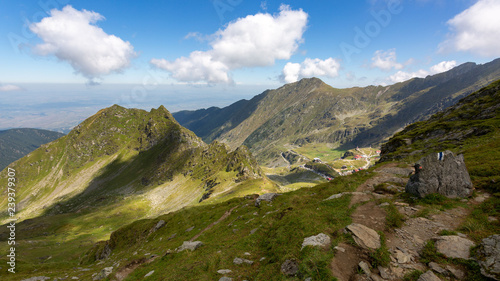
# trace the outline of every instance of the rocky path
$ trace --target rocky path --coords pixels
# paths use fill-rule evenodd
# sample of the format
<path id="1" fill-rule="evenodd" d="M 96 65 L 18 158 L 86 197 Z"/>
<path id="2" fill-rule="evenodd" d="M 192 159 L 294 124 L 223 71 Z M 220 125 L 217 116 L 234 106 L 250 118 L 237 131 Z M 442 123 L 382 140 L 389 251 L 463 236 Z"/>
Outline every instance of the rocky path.
<path id="1" fill-rule="evenodd" d="M 341 243 L 338 248 L 330 267 L 333 273 L 340 281 L 357 280 L 371 280 L 375 281 L 388 280 L 402 280 L 405 274 L 415 270 L 425 272 L 429 270 L 428 265 L 419 262 L 419 254 L 427 241 L 432 239 L 437 240 L 442 239 L 439 234 L 442 230 L 455 230 L 461 225 L 469 214 L 471 208 L 458 207 L 443 211 L 438 211 L 425 217 L 415 216 L 424 208 L 420 206 L 413 207 L 396 199 L 390 194 L 379 195 L 373 192 L 375 185 L 386 182 L 397 184 L 400 188 L 404 186 L 412 169 L 395 167 L 392 163 L 376 169 L 377 175 L 358 187 L 356 192 L 352 192 L 351 206 L 357 208 L 352 215 L 353 224 L 360 224 L 376 231 L 383 232 L 386 238 L 386 245 L 391 255 L 391 261 L 388 267 L 369 268 L 363 265 L 368 265 L 370 250 Z M 392 201 L 402 215 L 407 219 L 401 228 L 390 229 L 386 228 L 386 214 L 385 204 L 377 204 L 382 197 Z M 463 278 L 464 274 L 461 269 L 451 265 L 432 265 L 434 272 L 442 271 L 441 273 L 457 279 Z M 459 232 L 458 240 L 450 244 L 449 248 L 460 247 L 460 243 L 468 243 L 467 237 Z M 479 204 L 474 200 L 468 200 L 469 205 Z M 360 274 L 358 268 L 365 268 L 365 274 Z"/>

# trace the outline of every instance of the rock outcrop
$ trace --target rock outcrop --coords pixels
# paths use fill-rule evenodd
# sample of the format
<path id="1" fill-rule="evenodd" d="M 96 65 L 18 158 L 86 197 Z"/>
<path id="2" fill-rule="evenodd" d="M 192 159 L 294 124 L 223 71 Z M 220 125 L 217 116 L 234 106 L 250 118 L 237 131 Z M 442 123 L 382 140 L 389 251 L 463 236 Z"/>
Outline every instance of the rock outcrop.
<path id="1" fill-rule="evenodd" d="M 496 234 L 483 239 L 478 251 L 478 262 L 481 267 L 481 273 L 485 276 L 492 278 L 496 280 L 500 280 L 500 235 Z"/>
<path id="2" fill-rule="evenodd" d="M 472 183 L 469 174 L 465 165 L 463 155 L 456 156 L 450 151 L 446 151 L 439 154 L 431 154 L 421 159 L 416 166 L 420 165 L 420 169 L 416 168 L 415 174 L 411 176 L 406 186 L 406 192 L 422 198 L 431 193 L 438 193 L 450 198 L 463 197 L 467 197 L 471 196 L 473 189 Z"/>

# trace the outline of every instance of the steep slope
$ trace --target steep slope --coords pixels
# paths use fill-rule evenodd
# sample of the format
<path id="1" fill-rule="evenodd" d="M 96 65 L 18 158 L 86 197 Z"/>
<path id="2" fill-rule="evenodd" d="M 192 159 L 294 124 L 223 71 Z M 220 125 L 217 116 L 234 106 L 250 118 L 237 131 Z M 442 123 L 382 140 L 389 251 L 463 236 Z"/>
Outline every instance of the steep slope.
<path id="1" fill-rule="evenodd" d="M 500 79 L 490 85 L 464 98 L 454 105 L 441 112 L 435 114 L 427 120 L 412 124 L 393 136 L 389 141 L 382 146 L 381 162 L 396 160 L 416 161 L 425 154 L 441 151 L 449 149 L 455 152 L 464 154 L 464 158 L 475 187 L 490 189 L 494 192 L 500 192 L 500 169 L 497 164 L 500 160 L 500 151 L 498 147 L 500 143 Z"/>
<path id="2" fill-rule="evenodd" d="M 245 147 L 229 152 L 226 147 L 216 142 L 207 145 L 191 132 L 178 124 L 172 116 L 163 106 L 150 112 L 134 109 L 126 109 L 116 105 L 100 111 L 77 126 L 66 136 L 43 146 L 9 166 L 15 170 L 18 179 L 16 195 L 17 215 L 25 219 L 32 218 L 40 215 L 71 214 L 79 212 L 94 213 L 113 206 L 119 209 L 140 205 L 140 210 L 136 210 L 135 217 L 160 214 L 216 197 L 221 201 L 224 194 L 245 192 L 246 188 L 258 193 L 261 188 L 273 189 Z M 0 184 L 7 185 L 6 169 L 1 174 Z M 6 204 L 7 195 L 1 199 L 1 204 Z M 6 214 L 2 214 L 2 219 L 6 219 Z"/>
<path id="3" fill-rule="evenodd" d="M 500 58 L 484 65 L 477 65 L 473 63 L 466 63 L 446 72 L 424 78 L 418 78 L 388 86 L 370 86 L 362 88 L 337 89 L 327 85 L 317 78 L 306 79 L 286 85 L 278 89 L 267 91 L 250 101 L 241 101 L 227 108 L 177 113 L 184 117 L 181 124 L 193 124 L 193 131 L 207 141 L 215 138 L 233 148 L 243 144 L 249 147 L 261 163 L 268 164 L 274 159 L 279 158 L 280 152 L 311 143 L 327 143 L 345 150 L 358 146 L 376 145 L 409 123 L 424 119 L 441 109 L 454 104 L 461 98 L 499 78 L 500 78 Z M 221 117 L 231 120 L 221 124 Z M 245 108 L 245 110 L 232 110 L 228 108 Z M 240 114 L 238 119 L 234 114 Z M 220 120 L 215 123 L 210 120 Z"/>
<path id="4" fill-rule="evenodd" d="M 65 135 L 62 133 L 39 129 L 23 128 L 18 128 L 16 129 L 12 129 L 0 131 L 0 170 L 3 170 L 9 164 L 31 152 L 41 145 L 53 141 Z"/>

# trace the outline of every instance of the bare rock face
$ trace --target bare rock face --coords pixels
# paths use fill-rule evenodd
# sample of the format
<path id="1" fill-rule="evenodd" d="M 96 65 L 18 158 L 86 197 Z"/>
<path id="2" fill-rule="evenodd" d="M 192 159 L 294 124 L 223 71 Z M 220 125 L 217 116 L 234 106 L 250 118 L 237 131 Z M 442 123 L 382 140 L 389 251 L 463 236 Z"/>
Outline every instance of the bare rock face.
<path id="1" fill-rule="evenodd" d="M 374 230 L 363 225 L 354 223 L 346 227 L 347 230 L 351 232 L 356 243 L 360 246 L 364 248 L 375 249 L 380 248 L 381 244 L 380 241 L 380 237 L 378 233 Z"/>
<path id="2" fill-rule="evenodd" d="M 470 259 L 470 247 L 475 246 L 474 242 L 456 235 L 452 235 L 450 236 L 441 236 L 436 242 L 436 247 L 437 251 L 443 254 L 449 258 L 453 258 Z"/>
<path id="3" fill-rule="evenodd" d="M 438 193 L 450 198 L 454 198 L 458 197 L 462 198 L 471 196 L 473 189 L 472 183 L 469 174 L 465 165 L 463 155 L 456 156 L 450 151 L 445 151 L 438 154 L 434 153 L 422 158 L 418 163 L 422 169 L 416 169 L 415 174 L 411 176 L 406 186 L 406 192 L 422 198 L 431 193 Z"/>
<path id="4" fill-rule="evenodd" d="M 496 280 L 500 280 L 500 235 L 496 234 L 483 239 L 478 251 L 478 262 L 481 267 L 481 273 L 485 276 L 492 278 Z"/>

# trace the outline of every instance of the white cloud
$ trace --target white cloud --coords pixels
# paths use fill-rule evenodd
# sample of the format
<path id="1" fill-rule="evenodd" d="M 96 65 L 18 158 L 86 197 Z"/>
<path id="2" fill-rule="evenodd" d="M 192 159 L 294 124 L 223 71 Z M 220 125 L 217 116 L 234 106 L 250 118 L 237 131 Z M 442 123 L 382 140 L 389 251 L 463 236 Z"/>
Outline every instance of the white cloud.
<path id="1" fill-rule="evenodd" d="M 306 28 L 308 14 L 301 10 L 291 10 L 289 6 L 282 5 L 277 15 L 259 13 L 242 18 L 230 23 L 223 29 L 218 31 L 214 34 L 210 44 L 212 48 L 207 51 L 194 51 L 187 57 L 181 57 L 172 62 L 164 59 L 153 59 L 149 62 L 155 66 L 171 73 L 172 77 L 180 81 L 189 82 L 205 81 L 212 83 L 222 82 L 226 83 L 231 82 L 229 71 L 240 68 L 269 66 L 274 64 L 276 60 L 288 59 L 297 51 L 299 44 L 303 41 L 302 36 Z"/>
<path id="2" fill-rule="evenodd" d="M 430 68 L 430 74 L 435 74 L 447 71 L 457 66 L 457 62 L 453 60 L 451 61 L 444 61 L 439 63 L 435 65 Z"/>
<path id="3" fill-rule="evenodd" d="M 22 88 L 18 86 L 10 84 L 6 84 L 8 85 L 0 85 L 0 92 L 14 91 L 18 91 L 23 89 Z"/>
<path id="4" fill-rule="evenodd" d="M 159 68 L 170 72 L 173 78 L 179 81 L 188 82 L 205 81 L 211 83 L 216 83 L 221 82 L 226 83 L 230 83 L 232 80 L 229 75 L 229 68 L 223 63 L 219 61 L 213 60 L 211 55 L 206 52 L 196 51 L 191 53 L 189 57 L 181 57 L 172 62 L 162 59 L 152 59 L 150 63 Z"/>
<path id="5" fill-rule="evenodd" d="M 397 62 L 396 54 L 395 49 L 391 49 L 389 50 L 384 52 L 383 50 L 377 50 L 371 60 L 372 60 L 371 67 L 374 68 L 378 68 L 385 71 L 389 71 L 392 69 L 396 69 L 398 70 L 403 68 L 403 65 Z"/>
<path id="6" fill-rule="evenodd" d="M 36 54 L 44 56 L 53 55 L 59 59 L 68 62 L 78 74 L 80 73 L 91 81 L 104 75 L 114 72 L 119 72 L 128 67 L 132 58 L 136 56 L 132 45 L 128 42 L 126 42 L 114 35 L 110 35 L 94 24 L 99 21 L 105 18 L 98 13 L 86 10 L 78 11 L 69 5 L 60 10 L 54 9 L 50 11 L 50 16 L 43 19 L 39 22 L 30 25 L 30 30 L 45 42 L 37 45 L 33 49 Z"/>
<path id="7" fill-rule="evenodd" d="M 318 76 L 331 78 L 339 76 L 340 63 L 337 59 L 330 58 L 323 60 L 317 58 L 315 59 L 306 58 L 302 63 L 294 63 L 288 62 L 284 67 L 282 71 L 280 78 L 283 82 L 289 83 L 297 81 L 302 78 Z"/>
<path id="8" fill-rule="evenodd" d="M 419 78 L 423 78 L 429 75 L 432 75 L 447 71 L 453 68 L 457 65 L 457 62 L 453 60 L 454 61 L 444 61 L 430 67 L 429 70 L 425 70 L 421 69 L 417 71 L 413 72 L 398 71 L 398 72 L 390 76 L 389 76 L 388 80 L 393 83 L 402 82 L 414 78 L 418 77 Z"/>
<path id="9" fill-rule="evenodd" d="M 440 51 L 447 51 L 451 50 L 462 51 L 467 51 L 484 56 L 491 57 L 495 57 L 500 56 L 500 25 L 500 1 L 496 0 L 479 0 L 473 5 L 447 22 L 451 30 L 448 40 L 444 41 L 440 46 Z"/>

